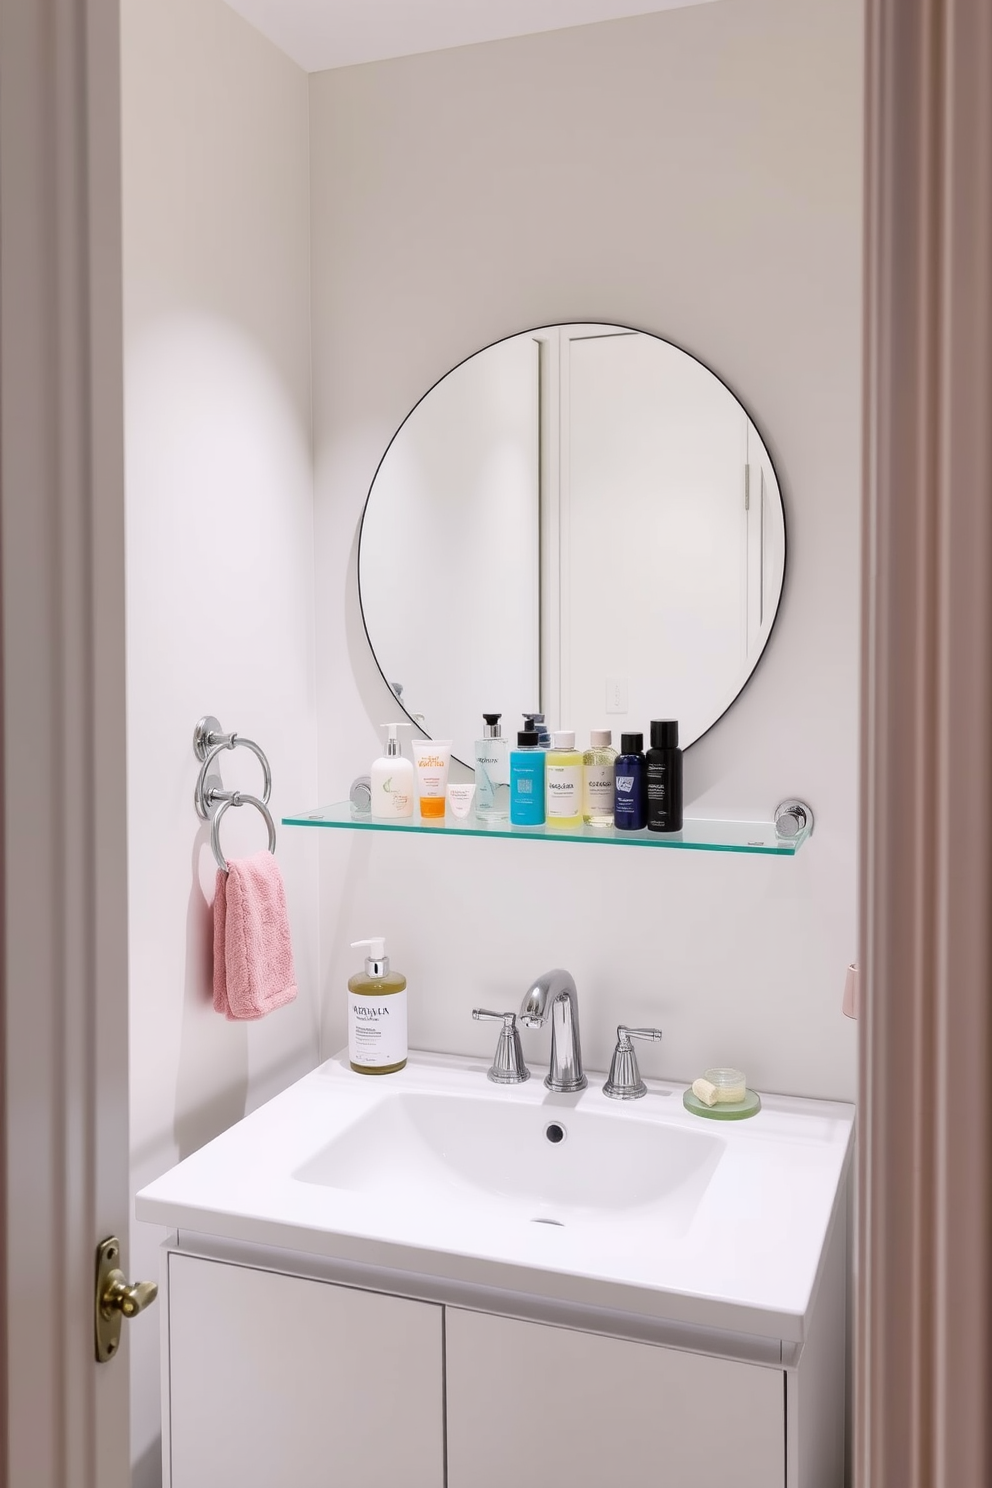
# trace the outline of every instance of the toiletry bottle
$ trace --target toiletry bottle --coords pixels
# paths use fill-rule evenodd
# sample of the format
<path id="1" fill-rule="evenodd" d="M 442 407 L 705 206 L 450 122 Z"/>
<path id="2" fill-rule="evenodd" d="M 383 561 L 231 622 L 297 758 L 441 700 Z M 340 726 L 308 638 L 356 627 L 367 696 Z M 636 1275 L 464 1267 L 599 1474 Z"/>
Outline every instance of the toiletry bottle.
<path id="1" fill-rule="evenodd" d="M 543 712 L 524 714 L 524 726 L 525 730 L 532 728 L 538 732 L 538 746 L 545 750 L 551 749 L 552 740 L 551 734 L 546 725 L 545 716 Z"/>
<path id="2" fill-rule="evenodd" d="M 380 1075 L 394 1072 L 403 1068 L 407 1061 L 407 978 L 390 970 L 382 937 L 352 943 L 353 948 L 369 947 L 364 973 L 357 973 L 349 979 L 348 1029 L 350 1067 L 357 1073 Z"/>
<path id="3" fill-rule="evenodd" d="M 592 730 L 590 738 L 590 748 L 583 754 L 583 818 L 585 823 L 597 827 L 612 827 L 614 822 L 615 765 L 617 751 L 612 748 L 612 733 L 608 730 Z"/>
<path id="4" fill-rule="evenodd" d="M 484 736 L 475 743 L 476 796 L 475 813 L 479 820 L 493 822 L 505 822 L 509 815 L 509 773 L 508 742 L 501 734 L 499 713 L 484 714 Z"/>
<path id="5" fill-rule="evenodd" d="M 663 721 L 653 720 L 650 726 L 651 747 L 645 756 L 645 770 L 648 829 L 658 832 L 672 832 L 680 830 L 683 824 L 683 755 L 678 745 L 679 727 L 677 721 Z"/>
<path id="6" fill-rule="evenodd" d="M 560 730 L 554 733 L 552 748 L 546 753 L 545 770 L 545 788 L 546 820 L 549 827 L 564 828 L 576 828 L 582 824 L 582 756 L 575 748 L 575 731 Z"/>
<path id="7" fill-rule="evenodd" d="M 398 727 L 410 727 L 409 723 L 388 723 L 380 726 L 388 730 L 385 754 L 375 761 L 371 770 L 371 816 L 383 819 L 412 817 L 414 800 L 414 775 L 412 763 L 401 756 L 397 733 Z"/>
<path id="8" fill-rule="evenodd" d="M 517 748 L 510 752 L 510 822 L 517 825 L 542 825 L 545 820 L 545 752 L 539 748 L 539 735 L 537 729 L 531 726 L 517 733 Z M 533 725 L 533 720 L 525 720 Z"/>
<path id="9" fill-rule="evenodd" d="M 614 772 L 615 786 L 614 809 L 614 826 L 623 830 L 641 830 L 646 824 L 645 778 L 645 758 L 643 752 L 643 735 L 639 733 L 623 733 L 621 737 L 621 752 L 615 762 Z"/>
<path id="10" fill-rule="evenodd" d="M 449 773 L 452 740 L 426 738 L 413 741 L 412 750 L 414 758 L 420 803 L 420 816 L 423 821 L 443 821 L 445 814 L 446 791 Z"/>

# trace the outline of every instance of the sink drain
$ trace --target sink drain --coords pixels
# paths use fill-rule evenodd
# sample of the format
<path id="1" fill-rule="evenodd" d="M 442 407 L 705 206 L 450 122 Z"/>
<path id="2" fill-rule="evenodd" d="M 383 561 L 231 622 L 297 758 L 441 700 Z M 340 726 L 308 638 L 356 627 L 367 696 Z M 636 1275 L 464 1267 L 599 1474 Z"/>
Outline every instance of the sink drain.
<path id="1" fill-rule="evenodd" d="M 552 1218 L 544 1217 L 536 1217 L 531 1220 L 532 1223 L 552 1226 L 557 1227 L 564 1227 L 564 1222 Z"/>
<path id="2" fill-rule="evenodd" d="M 559 1123 L 553 1122 L 548 1125 L 545 1130 L 545 1134 L 548 1141 L 554 1144 L 558 1144 L 564 1140 L 566 1136 L 566 1131 Z"/>

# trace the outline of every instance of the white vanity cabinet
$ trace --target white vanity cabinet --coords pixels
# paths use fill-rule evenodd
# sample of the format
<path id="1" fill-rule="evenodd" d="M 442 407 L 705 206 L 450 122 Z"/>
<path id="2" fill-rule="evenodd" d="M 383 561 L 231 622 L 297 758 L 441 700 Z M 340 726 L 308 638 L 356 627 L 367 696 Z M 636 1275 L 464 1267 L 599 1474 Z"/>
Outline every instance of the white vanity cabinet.
<path id="1" fill-rule="evenodd" d="M 167 1256 L 168 1330 L 167 1366 L 166 1485 L 172 1488 L 441 1488 L 444 1482 L 442 1308 L 437 1305 L 171 1252 Z"/>
<path id="2" fill-rule="evenodd" d="M 843 1381 L 829 1361 L 840 1340 L 837 1277 L 821 1289 L 829 1320 L 818 1324 L 804 1364 L 797 1368 L 778 1356 L 759 1362 L 558 1323 L 506 1316 L 474 1306 L 403 1296 L 368 1285 L 306 1275 L 307 1258 L 253 1247 L 245 1260 L 207 1240 L 205 1254 L 167 1243 L 164 1254 L 164 1488 L 497 1488 L 601 1488 L 605 1483 L 633 1481 L 651 1488 L 841 1488 L 843 1481 Z M 842 1252 L 839 1234 L 831 1248 L 835 1272 Z"/>
<path id="3" fill-rule="evenodd" d="M 611 1483 L 636 1483 L 648 1488 L 723 1488 L 784 1488 L 785 1453 L 784 1370 L 447 1307 L 445 1327 L 447 1395 L 448 1488 L 546 1488 L 553 1484 L 592 1488 Z"/>

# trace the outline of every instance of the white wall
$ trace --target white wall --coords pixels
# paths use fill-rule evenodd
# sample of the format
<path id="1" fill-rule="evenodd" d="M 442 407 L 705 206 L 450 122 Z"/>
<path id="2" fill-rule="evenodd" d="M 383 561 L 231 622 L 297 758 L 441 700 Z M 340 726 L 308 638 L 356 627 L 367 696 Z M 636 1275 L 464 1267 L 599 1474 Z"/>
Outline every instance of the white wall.
<path id="1" fill-rule="evenodd" d="M 208 711 L 260 743 L 272 762 L 274 815 L 314 799 L 316 785 L 308 288 L 307 89 L 305 75 L 219 0 L 123 0 L 126 389 L 132 1180 L 139 1187 L 311 1066 L 316 1058 L 316 851 L 301 834 L 281 833 L 277 852 L 286 877 L 300 993 L 297 1003 L 253 1025 L 227 1023 L 210 1008 L 210 903 L 216 874 L 205 831 L 193 812 L 192 727 Z M 155 1309 L 128 1328 L 132 1355 L 132 1438 L 136 1488 L 159 1482 L 158 1318 Z M 225 817 L 222 845 L 231 854 L 265 844 L 260 819 L 246 811 Z M 157 1276 L 159 1230 L 135 1224 L 129 1254 L 132 1275 Z M 258 765 L 244 750 L 223 758 L 224 782 L 257 789 Z"/>
<path id="2" fill-rule="evenodd" d="M 477 347 L 527 326 L 587 318 L 638 326 L 673 339 L 714 368 L 740 396 L 767 438 L 785 492 L 790 559 L 779 623 L 755 677 L 728 717 L 686 757 L 686 784 L 696 813 L 768 817 L 781 797 L 805 796 L 817 812 L 816 834 L 794 861 L 581 846 L 321 834 L 323 1051 L 344 1043 L 344 982 L 358 962 L 349 940 L 383 932 L 396 966 L 411 978 L 411 1041 L 424 1048 L 489 1052 L 493 1035 L 469 1018 L 473 1003 L 513 1008 L 532 975 L 560 963 L 577 976 L 588 1064 L 605 1068 L 617 1019 L 662 1025 L 666 1038 L 640 1055 L 646 1072 L 688 1080 L 714 1061 L 741 1064 L 759 1088 L 846 1098 L 855 1092 L 855 1031 L 839 1010 L 845 965 L 855 953 L 858 651 L 862 34 L 861 0 L 730 0 L 618 22 L 324 73 L 311 78 L 315 474 L 321 800 L 341 799 L 374 757 L 386 690 L 368 654 L 357 606 L 354 544 L 363 500 L 382 450 L 410 406 L 435 379 Z M 526 1033 L 525 1048 L 546 1058 L 545 1036 Z"/>

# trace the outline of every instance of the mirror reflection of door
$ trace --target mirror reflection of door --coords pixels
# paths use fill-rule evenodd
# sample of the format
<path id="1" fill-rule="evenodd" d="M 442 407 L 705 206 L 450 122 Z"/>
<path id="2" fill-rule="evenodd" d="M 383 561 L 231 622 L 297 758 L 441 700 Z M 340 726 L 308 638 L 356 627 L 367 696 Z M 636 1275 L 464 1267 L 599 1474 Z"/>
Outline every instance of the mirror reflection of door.
<path id="1" fill-rule="evenodd" d="M 455 755 L 470 761 L 483 712 L 500 711 L 511 739 L 525 711 L 543 710 L 551 727 L 575 728 L 581 746 L 592 728 L 640 732 L 652 717 L 679 718 L 683 745 L 698 739 L 732 703 L 758 660 L 775 617 L 784 571 L 785 537 L 781 498 L 768 454 L 744 408 L 717 377 L 693 357 L 657 337 L 620 327 L 572 324 L 513 336 L 470 358 L 441 380 L 415 407 L 384 455 L 366 506 L 360 544 L 360 590 L 366 627 L 378 664 L 406 711 L 432 736 L 453 738 Z"/>
<path id="2" fill-rule="evenodd" d="M 554 710 L 559 717 L 588 721 L 591 728 L 614 708 L 639 728 L 653 715 L 680 719 L 683 740 L 693 740 L 712 724 L 713 697 L 733 699 L 748 655 L 749 521 L 760 521 L 760 509 L 749 511 L 748 418 L 740 404 L 705 368 L 674 346 L 638 334 L 584 335 L 561 334 L 561 442 L 564 452 L 560 480 L 560 629 L 554 637 L 554 616 L 547 616 L 548 639 L 560 658 L 560 693 Z"/>
<path id="3" fill-rule="evenodd" d="M 407 420 L 381 462 L 363 520 L 360 564 L 361 600 L 365 621 L 381 670 L 408 713 L 434 738 L 454 738 L 459 756 L 470 761 L 483 711 L 502 710 L 508 719 L 539 705 L 539 346 L 532 338 L 512 338 L 475 357 L 437 384 Z"/>

